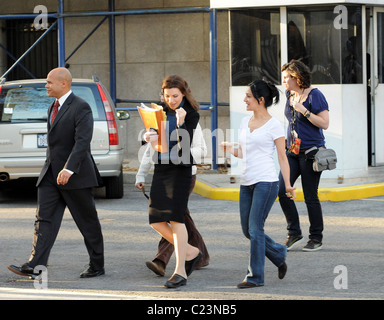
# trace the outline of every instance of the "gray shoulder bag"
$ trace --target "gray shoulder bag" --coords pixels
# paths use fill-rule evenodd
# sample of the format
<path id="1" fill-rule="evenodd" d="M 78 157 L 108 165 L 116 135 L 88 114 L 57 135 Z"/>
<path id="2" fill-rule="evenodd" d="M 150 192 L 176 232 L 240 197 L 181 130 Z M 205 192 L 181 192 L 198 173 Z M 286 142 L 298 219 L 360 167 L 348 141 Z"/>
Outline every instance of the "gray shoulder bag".
<path id="1" fill-rule="evenodd" d="M 324 170 L 332 170 L 336 168 L 337 159 L 336 152 L 332 149 L 328 149 L 321 147 L 320 148 L 316 147 L 313 147 L 305 151 L 305 154 L 308 160 L 313 158 L 313 170 L 316 172 L 320 172 Z"/>

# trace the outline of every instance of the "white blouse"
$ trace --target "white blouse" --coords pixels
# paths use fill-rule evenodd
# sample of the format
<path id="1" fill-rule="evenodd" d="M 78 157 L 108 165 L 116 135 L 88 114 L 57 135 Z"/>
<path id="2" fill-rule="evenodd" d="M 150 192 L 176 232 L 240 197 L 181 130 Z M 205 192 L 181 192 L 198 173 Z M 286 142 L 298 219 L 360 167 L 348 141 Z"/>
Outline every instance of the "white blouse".
<path id="1" fill-rule="evenodd" d="M 274 155 L 276 147 L 275 144 L 275 140 L 281 137 L 285 137 L 283 125 L 276 119 L 272 118 L 261 127 L 256 129 L 251 132 L 248 126 L 250 120 L 252 116 L 243 117 L 239 131 L 239 143 L 241 147 L 243 156 L 243 171 L 240 183 L 243 185 L 251 185 L 261 181 L 268 182 L 278 181 L 278 175 L 275 164 Z"/>

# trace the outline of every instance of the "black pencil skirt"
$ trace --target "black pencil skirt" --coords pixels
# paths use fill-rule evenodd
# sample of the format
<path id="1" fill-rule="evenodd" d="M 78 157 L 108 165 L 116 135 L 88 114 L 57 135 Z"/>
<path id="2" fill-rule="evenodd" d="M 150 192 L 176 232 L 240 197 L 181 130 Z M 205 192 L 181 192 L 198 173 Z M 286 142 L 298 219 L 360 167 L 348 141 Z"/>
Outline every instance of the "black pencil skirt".
<path id="1" fill-rule="evenodd" d="M 187 208 L 189 195 L 192 179 L 192 168 L 187 166 L 168 164 L 156 164 L 153 177 L 150 193 L 149 208 L 149 223 L 166 222 L 173 221 L 181 223 L 184 223 L 185 219 L 185 215 Z"/>

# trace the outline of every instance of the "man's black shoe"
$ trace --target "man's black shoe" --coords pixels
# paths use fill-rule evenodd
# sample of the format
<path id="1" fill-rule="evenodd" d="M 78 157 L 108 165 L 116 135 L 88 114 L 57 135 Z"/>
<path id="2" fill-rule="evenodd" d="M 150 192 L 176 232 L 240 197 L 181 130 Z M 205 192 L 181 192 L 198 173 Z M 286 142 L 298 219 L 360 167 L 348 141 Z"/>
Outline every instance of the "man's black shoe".
<path id="1" fill-rule="evenodd" d="M 102 275 L 106 274 L 104 268 L 100 269 L 101 270 L 96 270 L 91 266 L 90 266 L 80 274 L 80 278 L 85 278 L 94 277 Z"/>
<path id="2" fill-rule="evenodd" d="M 13 272 L 19 275 L 24 276 L 30 277 L 30 278 L 34 279 L 40 274 L 38 273 L 34 273 L 34 268 L 33 268 L 27 263 L 26 263 L 21 266 L 17 266 L 13 265 L 8 266 L 8 269 Z"/>

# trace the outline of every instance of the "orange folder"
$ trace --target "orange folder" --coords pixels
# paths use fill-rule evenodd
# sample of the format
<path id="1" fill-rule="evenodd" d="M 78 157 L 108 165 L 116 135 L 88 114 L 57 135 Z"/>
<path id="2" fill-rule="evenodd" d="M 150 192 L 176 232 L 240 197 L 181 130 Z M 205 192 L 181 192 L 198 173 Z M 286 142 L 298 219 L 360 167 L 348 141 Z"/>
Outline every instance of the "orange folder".
<path id="1" fill-rule="evenodd" d="M 165 133 L 166 119 L 166 113 L 164 112 L 162 107 L 154 103 L 151 103 L 151 107 L 146 106 L 145 104 L 141 103 L 141 105 L 137 107 L 138 110 L 144 125 L 147 131 L 149 131 L 152 129 L 156 130 L 158 135 L 158 143 L 156 147 L 155 146 L 156 151 L 163 153 L 168 151 L 167 141 Z"/>

